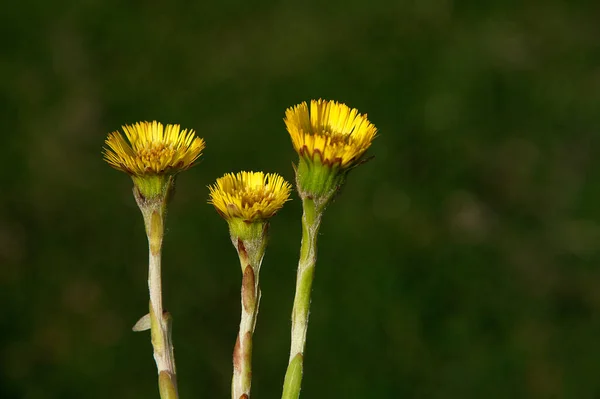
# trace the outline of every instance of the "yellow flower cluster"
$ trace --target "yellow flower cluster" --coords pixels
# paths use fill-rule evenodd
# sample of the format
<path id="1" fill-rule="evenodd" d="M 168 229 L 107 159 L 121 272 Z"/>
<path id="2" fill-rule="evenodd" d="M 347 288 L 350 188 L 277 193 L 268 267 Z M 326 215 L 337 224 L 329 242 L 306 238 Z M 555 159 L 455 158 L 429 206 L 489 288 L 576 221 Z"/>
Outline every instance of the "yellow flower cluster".
<path id="1" fill-rule="evenodd" d="M 230 173 L 218 179 L 213 186 L 209 186 L 210 194 L 209 203 L 213 204 L 218 213 L 227 220 L 238 218 L 250 222 L 267 219 L 275 214 L 289 198 L 291 187 L 282 177 L 276 174 L 266 174 L 262 172 L 240 172 L 236 174 Z"/>
<path id="2" fill-rule="evenodd" d="M 109 134 L 105 142 L 104 159 L 114 168 L 135 176 L 142 176 L 152 174 L 175 174 L 191 167 L 200 156 L 205 146 L 204 140 L 196 136 L 193 130 L 181 130 L 179 125 L 167 124 L 165 128 L 160 122 L 140 122 L 133 125 L 122 126 L 127 140 L 117 131 Z"/>
<path id="3" fill-rule="evenodd" d="M 370 146 L 376 134 L 377 130 L 373 124 L 368 121 L 366 115 L 359 114 L 358 110 L 350 108 L 344 104 L 333 101 L 319 100 L 312 100 L 309 107 L 306 102 L 297 105 L 286 110 L 285 123 L 295 149 L 300 155 L 314 159 L 316 154 L 320 155 L 321 163 L 328 165 L 339 164 L 341 168 L 350 167 L 358 161 Z"/>
<path id="4" fill-rule="evenodd" d="M 362 114 L 344 104 L 320 99 L 302 103 L 286 109 L 284 121 L 291 138 L 293 146 L 301 157 L 296 169 L 296 183 L 301 198 L 319 198 L 324 205 L 342 185 L 348 171 L 361 161 L 377 133 L 376 127 Z M 176 174 L 192 167 L 202 153 L 206 143 L 191 130 L 181 130 L 180 125 L 164 124 L 155 121 L 123 126 L 123 133 L 116 131 L 109 134 L 103 150 L 104 159 L 114 168 L 132 175 L 135 185 L 143 197 L 163 196 L 167 194 Z M 246 221 L 263 220 L 273 215 L 288 199 L 291 186 L 278 175 L 259 172 L 242 172 L 235 175 L 229 174 L 217 180 L 216 184 L 210 187 L 210 202 L 225 219 L 240 218 Z"/>

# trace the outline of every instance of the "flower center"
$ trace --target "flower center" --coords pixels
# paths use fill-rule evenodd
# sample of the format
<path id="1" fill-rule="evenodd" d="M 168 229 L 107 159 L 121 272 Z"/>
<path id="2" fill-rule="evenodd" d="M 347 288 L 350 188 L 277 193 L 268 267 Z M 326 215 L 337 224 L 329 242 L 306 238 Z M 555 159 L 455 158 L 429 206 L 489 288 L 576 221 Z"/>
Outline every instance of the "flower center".
<path id="1" fill-rule="evenodd" d="M 337 132 L 329 131 L 323 131 L 322 135 L 329 138 L 329 143 L 332 145 L 345 145 L 350 144 L 353 142 L 352 135 L 350 134 L 346 134 Z"/>
<path id="2" fill-rule="evenodd" d="M 174 155 L 176 151 L 172 146 L 168 146 L 163 143 L 151 143 L 145 147 L 140 149 L 138 153 L 139 157 L 146 163 L 155 162 L 161 159 L 170 158 Z"/>
<path id="3" fill-rule="evenodd" d="M 241 198 L 242 206 L 251 206 L 257 203 L 270 200 L 271 194 L 267 192 L 263 189 L 255 188 L 251 188 L 253 189 L 248 189 L 244 190 L 241 194 Z"/>

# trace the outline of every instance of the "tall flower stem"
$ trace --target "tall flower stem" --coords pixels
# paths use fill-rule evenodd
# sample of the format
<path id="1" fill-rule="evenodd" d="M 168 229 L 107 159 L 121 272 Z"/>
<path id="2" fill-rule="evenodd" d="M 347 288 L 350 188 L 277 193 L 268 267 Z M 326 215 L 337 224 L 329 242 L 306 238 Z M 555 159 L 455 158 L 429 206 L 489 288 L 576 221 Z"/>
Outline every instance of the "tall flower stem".
<path id="1" fill-rule="evenodd" d="M 284 382 L 283 399 L 295 399 L 299 398 L 303 369 L 303 360 L 308 322 L 311 289 L 314 273 L 317 250 L 317 237 L 323 211 L 338 193 L 343 185 L 350 170 L 364 162 L 364 156 L 376 135 L 377 129 L 364 115 L 359 114 L 358 110 L 337 102 L 320 99 L 311 101 L 310 106 L 305 102 L 287 109 L 284 120 L 294 148 L 299 156 L 299 163 L 294 167 L 296 174 L 296 187 L 303 202 L 302 239 L 292 317 L 291 349 L 289 363 Z"/>
<path id="2" fill-rule="evenodd" d="M 167 199 L 167 195 L 150 198 L 146 198 L 134 187 L 134 196 L 143 216 L 149 245 L 149 268 L 148 283 L 150 300 L 149 307 L 149 313 L 152 344 L 159 377 L 159 389 L 161 399 L 178 399 L 175 362 L 171 335 L 171 316 L 163 310 L 162 299 L 161 264 L 161 255 L 164 232 L 164 223 Z"/>
<path id="3" fill-rule="evenodd" d="M 312 282 L 314 278 L 314 273 L 317 256 L 317 238 L 323 211 L 323 207 L 317 206 L 312 198 L 304 197 L 303 202 L 302 235 L 300 257 L 297 274 L 296 289 L 292 312 L 291 347 L 288 367 L 286 371 L 282 399 L 295 399 L 299 397 L 303 370 L 303 361 L 308 323 Z"/>
<path id="4" fill-rule="evenodd" d="M 239 330 L 233 354 L 232 399 L 246 399 L 250 398 L 252 371 L 252 358 L 253 338 L 259 307 L 260 299 L 259 274 L 267 243 L 268 222 L 248 223 L 239 219 L 230 221 L 231 240 L 238 253 L 243 275 L 241 289 L 241 317 Z"/>
<path id="5" fill-rule="evenodd" d="M 133 327 L 133 331 L 144 331 L 150 329 L 155 361 L 158 369 L 160 395 L 162 399 L 178 399 L 175 364 L 171 336 L 171 316 L 163 310 L 162 301 L 161 266 L 161 255 L 166 207 L 169 198 L 172 194 L 176 176 L 181 172 L 191 168 L 202 154 L 205 144 L 204 140 L 196 136 L 193 130 L 181 130 L 180 125 L 166 124 L 154 121 L 122 126 L 124 134 L 118 131 L 110 133 L 105 141 L 106 145 L 103 149 L 104 160 L 112 167 L 126 173 L 131 177 L 134 185 L 134 196 L 143 216 L 149 244 L 149 271 L 148 282 L 150 298 L 149 313 L 141 318 Z"/>
<path id="6" fill-rule="evenodd" d="M 231 241 L 238 253 L 243 276 L 241 291 L 241 319 L 233 355 L 232 399 L 246 399 L 250 397 L 252 371 L 252 342 L 260 300 L 259 273 L 267 244 L 269 220 L 284 204 L 289 198 L 291 187 L 280 175 L 268 173 L 243 171 L 235 174 L 229 173 L 216 180 L 216 184 L 209 186 L 210 194 L 209 202 L 228 223 Z"/>

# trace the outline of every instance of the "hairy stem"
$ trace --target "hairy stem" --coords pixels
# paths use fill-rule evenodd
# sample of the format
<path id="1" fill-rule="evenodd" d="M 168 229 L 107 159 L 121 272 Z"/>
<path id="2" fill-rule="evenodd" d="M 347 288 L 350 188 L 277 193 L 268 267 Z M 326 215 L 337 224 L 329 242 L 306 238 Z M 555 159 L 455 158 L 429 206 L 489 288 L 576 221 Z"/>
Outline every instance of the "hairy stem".
<path id="1" fill-rule="evenodd" d="M 302 233 L 302 241 L 297 274 L 296 289 L 292 312 L 291 345 L 289 363 L 285 378 L 282 399 L 295 399 L 299 397 L 300 393 L 303 365 L 304 351 L 308 325 L 311 291 L 317 255 L 317 238 L 321 220 L 322 210 L 317 207 L 312 199 L 304 197 L 303 202 Z"/>
<path id="2" fill-rule="evenodd" d="M 242 239 L 232 231 L 232 242 L 237 250 L 243 275 L 241 290 L 241 319 L 233 355 L 232 399 L 246 399 L 250 397 L 252 373 L 252 358 L 253 338 L 259 307 L 260 300 L 259 273 L 267 242 L 267 232 L 268 224 L 259 223 L 256 227 L 260 229 L 258 234 L 252 238 Z"/>
<path id="3" fill-rule="evenodd" d="M 149 309 L 151 337 L 158 374 L 160 397 L 164 399 L 178 399 L 176 376 L 176 371 L 171 334 L 171 316 L 163 310 L 162 297 L 161 266 L 161 255 L 164 232 L 164 219 L 166 207 L 166 200 L 161 198 L 153 199 L 147 199 L 143 197 L 134 189 L 136 200 L 143 215 L 149 246 L 149 268 L 148 283 L 150 300 Z"/>

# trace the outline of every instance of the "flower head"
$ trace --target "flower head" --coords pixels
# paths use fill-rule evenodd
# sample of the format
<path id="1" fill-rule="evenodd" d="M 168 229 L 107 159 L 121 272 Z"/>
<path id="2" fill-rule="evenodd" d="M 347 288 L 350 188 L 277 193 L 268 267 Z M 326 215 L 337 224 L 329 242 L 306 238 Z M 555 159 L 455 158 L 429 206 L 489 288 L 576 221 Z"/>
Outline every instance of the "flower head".
<path id="1" fill-rule="evenodd" d="M 358 110 L 350 108 L 344 104 L 333 101 L 320 100 L 311 100 L 310 107 L 304 102 L 288 109 L 284 120 L 294 147 L 300 156 L 312 159 L 318 154 L 320 158 L 320 162 L 325 165 L 338 165 L 342 168 L 347 168 L 357 163 L 369 147 L 376 134 L 377 130 L 374 125 L 370 123 L 365 115 L 359 114 Z"/>
<path id="2" fill-rule="evenodd" d="M 180 126 L 168 124 L 164 127 L 160 122 L 140 122 L 133 125 L 122 126 L 127 140 L 117 131 L 109 134 L 105 142 L 107 147 L 104 148 L 104 159 L 114 168 L 138 177 L 150 175 L 175 174 L 191 167 L 198 158 L 205 147 L 205 143 L 203 139 L 196 137 L 193 130 L 180 130 Z"/>
<path id="3" fill-rule="evenodd" d="M 135 193 L 141 195 L 140 199 L 149 198 L 160 198 L 165 201 L 171 192 L 177 173 L 192 167 L 201 154 L 205 146 L 204 140 L 195 136 L 195 132 L 191 130 L 180 130 L 180 126 L 167 124 L 165 128 L 160 122 L 153 122 L 140 122 L 133 125 L 124 125 L 123 130 L 127 139 L 118 131 L 109 134 L 103 149 L 104 160 L 115 169 L 128 173 L 132 178 L 136 189 Z"/>
<path id="4" fill-rule="evenodd" d="M 351 169 L 362 162 L 362 158 L 376 136 L 377 130 L 373 124 L 368 121 L 366 115 L 359 114 L 357 110 L 335 101 L 317 100 L 312 100 L 309 107 L 306 102 L 287 109 L 284 121 L 292 140 L 293 146 L 300 156 L 299 162 L 296 168 L 296 183 L 300 196 L 304 199 L 309 198 L 315 200 L 319 207 L 323 207 L 327 205 L 345 182 L 346 176 Z"/>
<path id="5" fill-rule="evenodd" d="M 254 222 L 269 219 L 278 211 L 289 198 L 291 187 L 282 177 L 276 174 L 265 174 L 261 172 L 240 172 L 236 174 L 230 173 L 218 178 L 213 186 L 209 186 L 210 194 L 209 203 L 213 204 L 218 213 L 227 220 L 240 219 L 246 222 Z"/>

